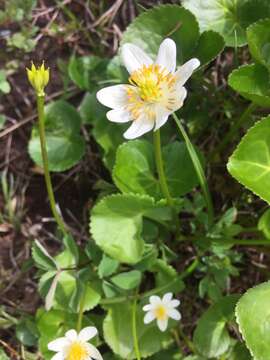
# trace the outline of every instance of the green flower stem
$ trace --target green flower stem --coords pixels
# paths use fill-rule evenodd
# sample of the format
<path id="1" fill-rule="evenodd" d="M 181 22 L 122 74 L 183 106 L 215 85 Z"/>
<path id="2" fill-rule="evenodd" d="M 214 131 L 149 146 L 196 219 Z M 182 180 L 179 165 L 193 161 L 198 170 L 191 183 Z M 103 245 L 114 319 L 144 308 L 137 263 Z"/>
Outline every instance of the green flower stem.
<path id="1" fill-rule="evenodd" d="M 194 167 L 197 174 L 200 185 L 201 186 L 206 205 L 208 214 L 208 224 L 209 228 L 211 228 L 214 222 L 214 213 L 212 200 L 210 192 L 208 186 L 205 174 L 203 168 L 199 159 L 196 151 L 185 130 L 180 121 L 175 113 L 172 113 L 173 116 L 179 131 L 185 142 L 190 156 Z"/>
<path id="2" fill-rule="evenodd" d="M 80 300 L 80 304 L 78 316 L 77 323 L 77 332 L 81 332 L 80 331 L 82 327 L 83 314 L 85 299 L 86 292 L 84 289 L 82 296 Z"/>
<path id="3" fill-rule="evenodd" d="M 141 360 L 138 338 L 137 333 L 137 294 L 134 296 L 136 296 L 133 302 L 132 309 L 132 330 L 134 347 L 137 360 Z"/>
<path id="4" fill-rule="evenodd" d="M 162 157 L 161 148 L 160 130 L 159 129 L 153 132 L 153 138 L 155 155 L 156 165 L 159 178 L 160 187 L 164 197 L 167 199 L 167 203 L 172 207 L 174 207 L 174 203 L 169 191 L 165 175 Z"/>
<path id="5" fill-rule="evenodd" d="M 138 299 L 143 300 L 143 299 L 148 298 L 152 295 L 157 295 L 155 294 L 166 292 L 172 286 L 180 282 L 179 281 L 179 280 L 183 280 L 194 272 L 199 264 L 199 260 L 196 258 L 185 270 L 181 275 L 170 282 L 162 286 L 158 287 L 139 295 L 126 296 L 103 299 L 100 301 L 100 305 L 107 305 L 116 304 L 128 301 L 130 300 L 131 301 L 135 299 L 140 300 Z"/>
<path id="6" fill-rule="evenodd" d="M 42 157 L 44 173 L 47 190 L 48 195 L 51 208 L 54 217 L 59 227 L 65 236 L 67 233 L 66 227 L 57 210 L 56 205 L 52 184 L 50 175 L 49 168 L 48 156 L 46 146 L 45 130 L 44 115 L 44 96 L 37 96 L 38 119 L 39 132 L 41 148 Z"/>
<path id="7" fill-rule="evenodd" d="M 210 155 L 209 159 L 210 161 L 214 158 L 215 154 L 217 154 L 221 152 L 235 135 L 237 132 L 241 127 L 247 120 L 251 114 L 257 107 L 257 105 L 253 103 L 250 103 L 250 104 L 246 109 L 242 115 L 235 122 L 229 131 L 224 137 L 223 139 L 218 145 L 215 149 Z"/>

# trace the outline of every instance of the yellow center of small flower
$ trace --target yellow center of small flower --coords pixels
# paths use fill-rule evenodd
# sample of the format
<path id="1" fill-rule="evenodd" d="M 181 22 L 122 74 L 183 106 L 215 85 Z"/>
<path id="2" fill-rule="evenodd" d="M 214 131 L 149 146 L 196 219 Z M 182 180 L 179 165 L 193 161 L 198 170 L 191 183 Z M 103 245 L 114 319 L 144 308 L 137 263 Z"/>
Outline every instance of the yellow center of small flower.
<path id="1" fill-rule="evenodd" d="M 86 348 L 83 343 L 77 342 L 75 342 L 71 344 L 68 350 L 66 360 L 82 360 L 86 359 L 89 354 Z"/>
<path id="2" fill-rule="evenodd" d="M 155 315 L 158 320 L 165 320 L 167 317 L 167 312 L 164 306 L 163 305 L 159 305 L 155 310 Z"/>
<path id="3" fill-rule="evenodd" d="M 163 69 L 157 64 L 153 64 L 149 66 L 144 66 L 140 69 L 132 73 L 129 79 L 130 83 L 138 88 L 140 98 L 144 101 L 152 103 L 160 101 L 162 97 L 162 90 L 164 86 L 168 87 L 172 86 L 175 82 L 175 77 L 165 69 Z"/>

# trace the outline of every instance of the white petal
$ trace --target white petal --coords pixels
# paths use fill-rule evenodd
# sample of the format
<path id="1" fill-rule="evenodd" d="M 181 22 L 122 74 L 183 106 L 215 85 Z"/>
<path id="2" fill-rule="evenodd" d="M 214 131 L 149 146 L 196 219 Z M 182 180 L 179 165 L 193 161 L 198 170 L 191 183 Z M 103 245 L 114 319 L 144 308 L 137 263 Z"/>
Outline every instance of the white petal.
<path id="1" fill-rule="evenodd" d="M 168 323 L 168 319 L 164 319 L 162 320 L 158 319 L 157 322 L 157 324 L 160 330 L 163 332 L 167 329 Z"/>
<path id="2" fill-rule="evenodd" d="M 200 62 L 198 59 L 194 58 L 184 64 L 177 70 L 175 74 L 177 79 L 178 84 L 181 85 L 185 84 L 185 83 L 189 78 L 192 74 L 194 70 L 200 66 Z"/>
<path id="3" fill-rule="evenodd" d="M 155 315 L 153 311 L 149 311 L 144 317 L 144 324 L 148 324 L 154 320 L 155 319 Z"/>
<path id="4" fill-rule="evenodd" d="M 159 296 L 153 295 L 154 296 L 150 296 L 149 300 L 151 304 L 155 306 L 156 305 L 160 304 L 161 302 L 161 298 Z"/>
<path id="5" fill-rule="evenodd" d="M 175 309 L 169 309 L 171 310 L 167 310 L 167 313 L 169 317 L 173 319 L 178 321 L 179 320 L 181 319 L 181 315 L 180 312 Z"/>
<path id="6" fill-rule="evenodd" d="M 96 347 L 91 344 L 87 344 L 87 347 L 89 350 L 90 359 L 101 360 L 103 360 L 103 357 L 102 356 Z"/>
<path id="7" fill-rule="evenodd" d="M 162 302 L 165 304 L 171 303 L 169 302 L 172 300 L 173 294 L 170 292 L 165 294 L 164 295 L 162 299 Z"/>
<path id="8" fill-rule="evenodd" d="M 97 327 L 90 326 L 89 327 L 85 327 L 85 328 L 81 330 L 78 336 L 78 339 L 81 341 L 86 342 L 90 340 L 92 338 L 96 336 L 98 332 L 96 328 Z"/>
<path id="9" fill-rule="evenodd" d="M 108 119 L 109 120 L 113 122 L 120 123 L 125 123 L 132 120 L 130 114 L 127 110 L 123 109 L 113 109 L 115 110 L 110 110 L 106 115 Z"/>
<path id="10" fill-rule="evenodd" d="M 62 352 L 60 352 L 56 354 L 50 359 L 53 360 L 65 360 L 65 358 Z"/>
<path id="11" fill-rule="evenodd" d="M 126 105 L 128 98 L 127 91 L 127 87 L 130 87 L 129 86 L 133 88 L 133 86 L 120 84 L 121 85 L 115 85 L 107 87 L 102 89 L 97 92 L 96 96 L 99 102 L 107 107 L 115 109 L 120 108 Z"/>
<path id="12" fill-rule="evenodd" d="M 187 95 L 187 91 L 183 86 L 179 86 L 177 90 L 175 101 L 174 105 L 173 103 L 172 106 L 174 112 L 183 106 L 183 103 Z"/>
<path id="13" fill-rule="evenodd" d="M 152 304 L 148 304 L 143 307 L 143 311 L 148 311 L 153 309 L 153 305 Z"/>
<path id="14" fill-rule="evenodd" d="M 154 130 L 156 131 L 157 130 L 164 125 L 167 121 L 170 113 L 164 108 L 159 106 L 159 107 L 156 108 L 156 115 L 155 126 Z"/>
<path id="15" fill-rule="evenodd" d="M 156 64 L 158 64 L 162 67 L 166 68 L 169 72 L 173 73 L 175 72 L 176 64 L 176 46 L 175 42 L 171 39 L 167 38 L 161 43 L 157 57 L 156 62 Z"/>
<path id="16" fill-rule="evenodd" d="M 67 345 L 68 341 L 65 337 L 62 337 L 57 339 L 53 341 L 52 341 L 48 344 L 48 348 L 49 350 L 57 352 L 62 351 L 63 348 Z"/>
<path id="17" fill-rule="evenodd" d="M 176 299 L 173 299 L 172 301 L 171 299 L 170 306 L 174 308 L 179 306 L 180 304 L 180 300 Z"/>
<path id="18" fill-rule="evenodd" d="M 140 48 L 133 44 L 127 43 L 123 45 L 121 54 L 123 62 L 129 73 L 131 73 L 137 70 L 143 66 L 143 65 L 148 66 L 152 64 L 153 62 L 149 56 Z"/>
<path id="19" fill-rule="evenodd" d="M 149 117 L 142 115 L 141 116 L 132 122 L 132 124 L 124 134 L 124 137 L 127 139 L 134 139 L 139 137 L 153 129 L 154 125 L 154 119 L 150 119 Z"/>
<path id="20" fill-rule="evenodd" d="M 70 330 L 65 333 L 65 337 L 69 340 L 72 341 L 76 341 L 78 337 L 77 334 L 76 330 L 72 329 Z"/>

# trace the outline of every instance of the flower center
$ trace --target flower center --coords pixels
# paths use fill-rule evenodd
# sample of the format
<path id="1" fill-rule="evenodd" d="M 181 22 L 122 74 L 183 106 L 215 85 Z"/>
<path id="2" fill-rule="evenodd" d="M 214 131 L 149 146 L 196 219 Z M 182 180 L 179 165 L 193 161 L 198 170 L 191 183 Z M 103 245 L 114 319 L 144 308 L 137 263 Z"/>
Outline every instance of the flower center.
<path id="1" fill-rule="evenodd" d="M 158 320 L 165 320 L 167 318 L 167 314 L 166 310 L 164 306 L 161 305 L 159 306 L 155 309 L 155 315 Z"/>
<path id="2" fill-rule="evenodd" d="M 83 360 L 87 358 L 88 354 L 88 352 L 86 348 L 82 343 L 78 342 L 75 342 L 71 344 L 68 350 L 66 360 Z"/>
<path id="3" fill-rule="evenodd" d="M 149 66 L 144 66 L 138 70 L 132 73 L 129 79 L 130 83 L 138 88 L 138 93 L 141 99 L 142 100 L 148 102 L 153 103 L 157 102 L 161 100 L 163 94 L 163 90 L 164 86 L 168 87 L 172 86 L 175 82 L 175 77 L 165 69 L 163 69 L 157 64 L 153 64 Z"/>

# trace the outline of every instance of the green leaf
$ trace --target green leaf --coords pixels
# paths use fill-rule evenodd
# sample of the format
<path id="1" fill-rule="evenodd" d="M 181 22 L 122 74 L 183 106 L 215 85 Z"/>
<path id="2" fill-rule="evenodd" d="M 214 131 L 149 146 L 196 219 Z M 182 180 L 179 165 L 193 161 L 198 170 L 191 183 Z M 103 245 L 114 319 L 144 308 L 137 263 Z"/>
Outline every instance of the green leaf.
<path id="1" fill-rule="evenodd" d="M 122 38 L 121 45 L 127 42 L 133 43 L 144 49 L 153 59 L 156 57 L 158 50 L 160 44 L 165 37 L 170 37 L 176 42 L 178 51 L 177 56 L 178 62 L 181 64 L 190 58 L 192 55 L 199 39 L 199 33 L 198 24 L 193 14 L 179 5 L 161 5 L 153 8 L 142 13 L 129 25 Z"/>
<path id="2" fill-rule="evenodd" d="M 74 239 L 70 234 L 64 236 L 63 241 L 67 250 L 71 253 L 75 260 L 75 264 L 77 264 L 79 259 L 79 250 L 77 245 Z"/>
<path id="3" fill-rule="evenodd" d="M 38 338 L 37 328 L 34 319 L 29 316 L 27 317 L 23 317 L 19 322 L 16 327 L 16 336 L 17 338 L 23 345 L 28 346 L 36 346 Z M 0 360 L 1 360 L 1 354 L 0 356 Z"/>
<path id="4" fill-rule="evenodd" d="M 2 70 L 0 70 L 0 93 L 3 92 L 1 93 L 8 94 L 10 92 L 11 88 L 9 82 L 6 80 L 7 76 L 6 71 Z"/>
<path id="5" fill-rule="evenodd" d="M 193 13 L 196 17 L 199 23 L 201 31 L 209 30 L 213 30 L 220 33 L 224 38 L 227 46 L 242 46 L 246 44 L 246 28 L 251 24 L 262 18 L 266 18 L 270 16 L 270 5 L 268 0 L 255 0 L 210 0 L 206 1 L 190 0 L 183 0 L 182 5 Z"/>
<path id="6" fill-rule="evenodd" d="M 269 189 L 270 174 L 270 116 L 269 116 L 256 123 L 247 133 L 242 139 L 240 143 L 230 158 L 227 167 L 231 175 L 236 178 L 239 182 L 264 200 L 270 203 L 270 187 Z"/>
<path id="7" fill-rule="evenodd" d="M 85 150 L 85 143 L 84 139 L 80 134 L 80 129 L 81 119 L 75 108 L 68 103 L 62 100 L 59 100 L 48 105 L 45 109 L 45 121 L 46 139 L 49 162 L 49 169 L 52 171 L 63 171 L 68 169 L 78 163 L 84 154 Z M 35 161 L 38 166 L 42 167 L 43 165 L 41 153 L 38 127 L 35 125 L 32 131 L 31 138 L 29 145 L 29 151 L 31 158 Z"/>
<path id="8" fill-rule="evenodd" d="M 0 360 L 10 360 L 10 359 L 6 354 L 4 350 L 0 347 Z"/>
<path id="9" fill-rule="evenodd" d="M 146 194 L 154 197 L 160 199 L 162 196 L 155 168 L 155 162 L 153 145 L 144 139 L 126 142 L 119 147 L 116 154 L 116 160 L 113 172 L 113 178 L 116 185 L 123 193 L 129 193 Z M 192 190 L 198 183 L 197 177 L 186 146 L 183 142 L 173 142 L 163 148 L 164 169 L 171 195 L 175 197 L 181 196 Z"/>
<path id="10" fill-rule="evenodd" d="M 270 19 L 265 19 L 255 23 L 248 27 L 247 32 L 247 37 L 248 41 L 249 49 L 254 60 L 270 68 Z"/>
<path id="11" fill-rule="evenodd" d="M 98 87 L 98 81 L 103 80 L 107 65 L 107 60 L 100 58 L 96 56 L 86 56 L 78 58 L 73 56 L 70 60 L 68 67 L 68 72 L 71 79 L 78 87 L 85 90 L 92 91 Z"/>
<path id="12" fill-rule="evenodd" d="M 144 250 L 144 241 L 141 235 L 142 231 L 142 227 L 143 215 L 149 210 L 155 207 L 154 199 L 146 196 L 132 195 L 119 195 L 121 194 L 109 196 L 100 201 L 92 210 L 90 221 L 90 230 L 94 240 L 107 255 L 121 262 L 133 264 L 139 261 L 142 257 Z"/>
<path id="13" fill-rule="evenodd" d="M 128 360 L 137 358 L 134 352 L 131 319 L 132 314 L 131 312 L 132 308 L 131 304 L 127 302 L 128 303 L 118 304 L 110 307 L 108 314 L 105 319 L 103 325 L 104 337 L 107 344 L 112 348 L 113 352 L 122 358 Z M 137 308 L 137 331 L 138 341 L 140 345 L 140 351 L 143 358 L 151 355 L 159 351 L 164 343 L 168 342 L 170 337 L 169 333 L 161 333 L 154 322 L 148 325 L 143 325 L 143 318 L 144 314 L 139 306 Z"/>
<path id="14" fill-rule="evenodd" d="M 259 64 L 251 64 L 242 66 L 235 70 L 230 74 L 228 83 L 234 90 L 238 92 L 244 97 L 263 107 L 270 107 L 270 98 L 269 73 L 266 67 Z"/>
<path id="15" fill-rule="evenodd" d="M 142 276 L 141 272 L 137 270 L 131 270 L 133 271 L 125 272 L 121 273 L 116 275 L 111 278 L 111 281 L 117 286 L 122 289 L 126 290 L 130 290 L 135 288 L 140 284 Z"/>
<path id="16" fill-rule="evenodd" d="M 217 57 L 218 54 L 224 49 L 225 43 L 223 37 L 218 33 L 214 31 L 210 30 L 203 32 L 200 37 L 199 40 L 197 47 L 194 52 L 193 57 L 195 57 L 199 59 L 201 63 L 201 65 L 205 65 Z"/>
<path id="17" fill-rule="evenodd" d="M 258 224 L 258 230 L 259 230 L 263 232 L 266 238 L 270 239 L 270 209 L 267 209 L 264 213 L 260 218 Z M 269 243 L 270 245 L 270 242 Z"/>
<path id="18" fill-rule="evenodd" d="M 151 269 L 151 271 L 155 273 L 155 286 L 158 287 L 165 287 L 163 291 L 158 293 L 162 295 L 169 292 L 179 293 L 183 290 L 185 286 L 182 280 L 175 269 L 165 261 L 161 259 L 157 259 L 155 263 Z"/>
<path id="19" fill-rule="evenodd" d="M 227 351 L 230 345 L 230 337 L 228 332 L 226 328 L 226 323 L 232 320 L 234 316 L 234 310 L 236 303 L 239 298 L 239 295 L 232 295 L 223 298 L 218 302 L 210 307 L 202 316 L 199 320 L 196 327 L 194 335 L 194 343 L 196 347 L 202 356 L 209 358 L 214 358 L 218 357 Z"/>
<path id="20" fill-rule="evenodd" d="M 0 115 L 0 130 L 4 127 L 6 120 L 6 119 L 5 115 L 1 114 Z"/>
<path id="21" fill-rule="evenodd" d="M 243 337 L 252 355 L 255 360 L 270 360 L 270 330 L 269 332 L 270 324 L 270 282 L 266 282 L 248 290 L 241 298 L 238 303 L 236 309 L 236 317 Z"/>
<path id="22" fill-rule="evenodd" d="M 55 270 L 57 269 L 57 265 L 55 261 L 49 254 L 45 248 L 36 240 L 33 245 L 32 248 L 32 256 L 34 260 L 37 267 L 43 270 Z"/>
<path id="23" fill-rule="evenodd" d="M 230 355 L 230 360 L 252 360 L 250 353 L 244 344 L 238 342 L 235 346 L 231 354 Z"/>
<path id="24" fill-rule="evenodd" d="M 116 260 L 109 257 L 104 254 L 103 255 L 102 259 L 98 267 L 98 274 L 100 278 L 107 277 L 113 274 L 117 269 L 119 265 L 119 262 Z"/>

